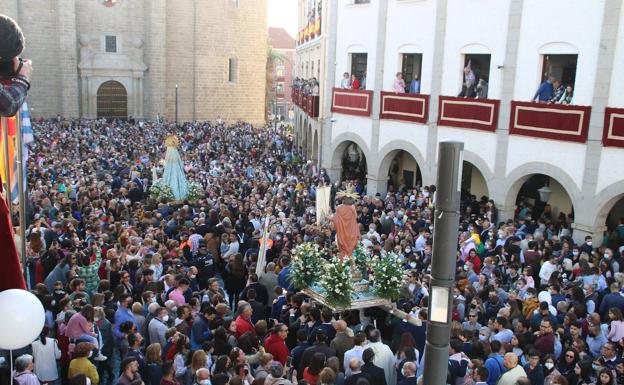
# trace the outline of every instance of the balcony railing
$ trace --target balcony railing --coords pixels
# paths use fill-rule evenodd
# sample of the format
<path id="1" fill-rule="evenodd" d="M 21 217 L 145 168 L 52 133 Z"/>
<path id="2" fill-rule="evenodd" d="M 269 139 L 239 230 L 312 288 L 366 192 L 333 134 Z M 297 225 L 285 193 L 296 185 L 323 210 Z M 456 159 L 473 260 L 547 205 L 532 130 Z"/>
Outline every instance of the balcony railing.
<path id="1" fill-rule="evenodd" d="M 428 119 L 429 103 L 429 95 L 419 94 L 409 94 L 381 91 L 381 104 L 380 119 L 393 119 L 419 123 L 426 123 Z"/>
<path id="2" fill-rule="evenodd" d="M 319 116 L 319 95 L 309 95 L 305 94 L 299 89 L 293 87 L 292 98 L 293 102 L 307 114 L 311 117 L 315 118 Z"/>
<path id="3" fill-rule="evenodd" d="M 456 97 L 443 96 L 439 96 L 438 126 L 446 126 L 475 129 L 493 132 L 495 132 L 498 122 L 499 105 L 500 101 L 491 99 L 472 99 Z"/>
<path id="4" fill-rule="evenodd" d="M 331 110 L 332 112 L 346 114 L 360 116 L 370 116 L 372 109 L 372 105 L 373 91 L 365 90 L 346 89 L 338 88 L 333 88 L 332 93 L 332 99 Z"/>
<path id="5" fill-rule="evenodd" d="M 591 106 L 562 105 L 525 102 L 511 101 L 510 127 L 510 134 L 584 143 L 587 139 L 587 135 L 591 110 Z"/>
<path id="6" fill-rule="evenodd" d="M 605 117 L 603 133 L 603 145 L 608 146 L 624 147 L 624 108 L 613 108 L 607 107 L 605 110 Z"/>

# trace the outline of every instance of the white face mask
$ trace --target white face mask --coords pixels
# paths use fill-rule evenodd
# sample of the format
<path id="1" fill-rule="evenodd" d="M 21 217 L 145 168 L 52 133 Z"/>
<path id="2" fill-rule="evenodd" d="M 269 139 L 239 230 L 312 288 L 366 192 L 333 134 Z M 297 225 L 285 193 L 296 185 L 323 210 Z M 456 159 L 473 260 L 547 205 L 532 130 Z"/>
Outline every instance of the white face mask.
<path id="1" fill-rule="evenodd" d="M 592 246 L 593 242 L 591 241 L 589 241 L 585 243 L 589 246 Z"/>
<path id="2" fill-rule="evenodd" d="M 88 356 L 86 357 L 91 358 L 92 357 L 93 351 L 89 351 Z"/>
<path id="3" fill-rule="evenodd" d="M 197 383 L 200 385 L 210 385 L 211 383 L 209 379 L 204 379 L 206 380 L 202 380 Z"/>
<path id="4" fill-rule="evenodd" d="M 164 322 L 168 322 L 169 318 L 169 315 L 164 315 L 166 316 L 162 317 L 162 321 Z"/>
<path id="5" fill-rule="evenodd" d="M 549 370 L 553 368 L 554 367 L 554 363 L 550 362 L 548 362 L 543 365 Z"/>
<path id="6" fill-rule="evenodd" d="M 157 303 L 157 299 L 156 297 L 152 297 L 150 301 L 150 303 Z"/>

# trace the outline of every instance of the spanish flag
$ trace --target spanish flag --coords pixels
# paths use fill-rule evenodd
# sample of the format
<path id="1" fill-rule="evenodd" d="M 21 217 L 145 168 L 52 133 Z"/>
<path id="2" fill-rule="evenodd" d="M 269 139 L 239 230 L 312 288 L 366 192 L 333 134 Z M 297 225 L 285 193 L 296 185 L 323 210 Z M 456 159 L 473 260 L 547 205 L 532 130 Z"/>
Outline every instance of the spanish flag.
<path id="1" fill-rule="evenodd" d="M 321 21 L 320 17 L 316 19 L 315 24 L 315 32 L 316 36 L 320 36 L 321 30 Z"/>

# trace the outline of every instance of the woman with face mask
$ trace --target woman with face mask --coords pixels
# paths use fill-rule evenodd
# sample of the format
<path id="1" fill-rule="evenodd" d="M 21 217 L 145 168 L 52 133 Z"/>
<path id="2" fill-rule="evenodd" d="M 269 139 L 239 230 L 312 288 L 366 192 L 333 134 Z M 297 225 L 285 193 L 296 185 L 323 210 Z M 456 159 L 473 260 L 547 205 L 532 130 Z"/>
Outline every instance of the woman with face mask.
<path id="1" fill-rule="evenodd" d="M 556 361 L 557 361 L 553 354 L 547 354 L 544 358 L 544 369 L 545 367 L 544 373 L 545 377 L 544 381 L 544 385 L 556 385 L 556 380 L 561 374 L 555 365 Z"/>

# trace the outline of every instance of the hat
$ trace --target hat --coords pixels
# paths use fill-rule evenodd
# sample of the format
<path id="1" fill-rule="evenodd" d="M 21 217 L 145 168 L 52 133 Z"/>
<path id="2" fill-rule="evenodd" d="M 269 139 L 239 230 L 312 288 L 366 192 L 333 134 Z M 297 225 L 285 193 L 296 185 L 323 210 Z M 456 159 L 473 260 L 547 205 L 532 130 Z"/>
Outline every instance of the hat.
<path id="1" fill-rule="evenodd" d="M 0 35 L 3 41 L 0 45 L 0 62 L 8 62 L 22 53 L 24 46 L 24 37 L 21 29 L 13 19 L 5 15 L 0 15 Z"/>

